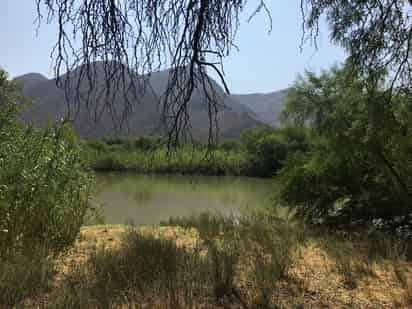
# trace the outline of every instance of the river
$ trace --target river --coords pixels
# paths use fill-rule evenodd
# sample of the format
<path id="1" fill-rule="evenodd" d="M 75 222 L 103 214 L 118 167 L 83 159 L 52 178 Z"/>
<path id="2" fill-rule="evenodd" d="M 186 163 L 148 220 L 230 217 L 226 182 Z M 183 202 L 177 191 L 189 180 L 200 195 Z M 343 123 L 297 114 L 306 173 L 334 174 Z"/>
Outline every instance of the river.
<path id="1" fill-rule="evenodd" d="M 214 212 L 233 213 L 237 214 L 246 211 L 270 206 L 273 202 L 272 200 L 276 185 L 272 179 L 251 178 L 247 177 L 197 176 L 186 176 L 144 175 L 117 173 L 97 174 L 96 189 L 93 202 L 100 206 L 106 223 L 113 224 L 133 223 L 137 225 L 148 224 L 157 224 L 172 217 L 188 216 L 208 211 Z"/>

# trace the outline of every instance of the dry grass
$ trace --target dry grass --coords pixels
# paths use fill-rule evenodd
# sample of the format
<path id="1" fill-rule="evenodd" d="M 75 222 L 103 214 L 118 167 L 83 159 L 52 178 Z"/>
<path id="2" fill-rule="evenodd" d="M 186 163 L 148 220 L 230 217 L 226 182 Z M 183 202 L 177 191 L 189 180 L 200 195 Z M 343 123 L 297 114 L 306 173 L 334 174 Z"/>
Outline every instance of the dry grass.
<path id="1" fill-rule="evenodd" d="M 11 308 L 23 300 L 47 292 L 50 287 L 50 283 L 54 273 L 54 266 L 52 261 L 40 254 L 36 255 L 26 256 L 19 253 L 10 258 L 0 258 L 0 308 Z"/>
<path id="2" fill-rule="evenodd" d="M 336 308 L 412 308 L 412 264 L 405 258 L 404 251 L 398 243 L 387 241 L 372 244 L 365 239 L 344 239 L 336 237 L 316 236 L 305 237 L 286 226 L 266 227 L 257 218 L 229 227 L 221 224 L 216 217 L 203 217 L 201 224 L 193 218 L 184 222 L 173 221 L 173 226 L 157 226 L 134 228 L 119 225 L 103 226 L 89 226 L 82 229 L 74 248 L 58 262 L 53 291 L 42 295 L 40 299 L 46 308 L 241 308 L 317 308 L 321 307 Z"/>

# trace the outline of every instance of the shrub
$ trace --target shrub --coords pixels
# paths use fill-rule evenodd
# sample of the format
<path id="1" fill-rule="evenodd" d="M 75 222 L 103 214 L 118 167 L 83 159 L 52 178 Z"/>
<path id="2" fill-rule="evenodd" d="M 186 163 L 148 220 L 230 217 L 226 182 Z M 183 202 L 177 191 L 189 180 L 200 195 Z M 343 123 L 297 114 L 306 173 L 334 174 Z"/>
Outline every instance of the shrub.
<path id="1" fill-rule="evenodd" d="M 241 145 L 240 141 L 236 140 L 224 140 L 219 146 L 220 149 L 227 152 L 234 151 L 240 151 L 241 147 Z"/>
<path id="2" fill-rule="evenodd" d="M 88 208 L 88 199 L 91 180 L 86 171 L 82 156 L 80 144 L 71 130 L 67 125 L 56 126 L 43 130 L 21 127 L 17 122 L 16 118 L 18 110 L 16 106 L 19 95 L 5 74 L 0 74 L 0 99 L 1 105 L 0 118 L 8 120 L 1 123 L 0 132 L 0 255 L 7 256 L 17 251 L 27 254 L 39 246 L 45 249 L 49 253 L 57 253 L 73 243 L 83 221 L 83 217 Z"/>
<path id="3" fill-rule="evenodd" d="M 107 152 L 110 146 L 103 141 L 99 140 L 90 140 L 86 142 L 86 146 L 93 150 L 94 150 L 98 152 Z"/>
<path id="4" fill-rule="evenodd" d="M 304 129 L 291 127 L 279 129 L 270 129 L 265 127 L 246 130 L 242 135 L 242 141 L 247 153 L 248 161 L 249 165 L 247 173 L 251 175 L 263 177 L 270 177 L 276 175 L 278 171 L 282 168 L 286 159 L 291 155 L 297 152 L 307 152 L 309 145 L 306 131 Z"/>

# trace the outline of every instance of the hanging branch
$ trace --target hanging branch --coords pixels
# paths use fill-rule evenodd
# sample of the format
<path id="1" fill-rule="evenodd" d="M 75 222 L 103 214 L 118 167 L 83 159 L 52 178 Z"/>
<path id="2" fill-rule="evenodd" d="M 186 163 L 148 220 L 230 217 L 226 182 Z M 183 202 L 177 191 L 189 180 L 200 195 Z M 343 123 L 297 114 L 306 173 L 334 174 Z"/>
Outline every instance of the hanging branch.
<path id="1" fill-rule="evenodd" d="M 175 144 L 183 137 L 190 135 L 190 100 L 195 89 L 204 92 L 206 99 L 203 103 L 208 111 L 210 128 L 209 133 L 209 143 L 217 136 L 217 113 L 224 107 L 222 94 L 217 93 L 216 88 L 207 74 L 209 69 L 215 72 L 226 93 L 230 93 L 224 76 L 222 61 L 232 50 L 239 23 L 239 17 L 245 6 L 246 0 L 36 0 L 39 24 L 44 20 L 48 23 L 57 22 L 59 28 L 57 42 L 53 50 L 54 70 L 58 86 L 65 89 L 70 112 L 74 111 L 74 118 L 82 104 L 94 113 L 96 121 L 105 110 L 110 112 L 115 123 L 122 127 L 133 109 L 133 104 L 139 103 L 145 91 L 151 91 L 149 83 L 150 73 L 170 67 L 167 87 L 161 98 L 162 118 L 167 132 L 169 144 Z M 112 103 L 121 93 L 125 102 L 125 106 L 116 106 Z M 269 10 L 263 1 L 259 1 L 255 16 L 262 8 L 270 16 Z M 60 76 L 67 72 L 63 80 Z"/>
<path id="2" fill-rule="evenodd" d="M 316 43 L 319 32 L 319 23 L 324 16 L 330 27 L 332 41 L 342 46 L 348 53 L 348 62 L 356 70 L 367 76 L 383 70 L 388 72 L 390 77 L 389 86 L 389 93 L 393 90 L 411 92 L 412 88 L 411 42 L 412 38 L 412 1 L 400 0 L 357 0 L 343 1 L 331 0 L 327 1 L 321 0 L 301 0 L 301 7 L 303 22 L 303 32 L 302 43 L 306 38 L 310 38 Z"/>

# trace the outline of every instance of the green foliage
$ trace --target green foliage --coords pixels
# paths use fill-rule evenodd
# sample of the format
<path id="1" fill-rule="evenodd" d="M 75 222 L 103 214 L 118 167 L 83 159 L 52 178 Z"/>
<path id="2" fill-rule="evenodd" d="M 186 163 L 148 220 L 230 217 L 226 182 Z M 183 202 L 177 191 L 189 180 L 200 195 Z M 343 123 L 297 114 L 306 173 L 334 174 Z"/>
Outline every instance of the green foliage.
<path id="1" fill-rule="evenodd" d="M 6 136 L 13 133 L 7 131 L 6 128 L 12 128 L 15 124 L 18 108 L 17 102 L 22 99 L 15 84 L 8 81 L 8 76 L 6 72 L 0 69 L 0 131 L 1 137 Z"/>
<path id="2" fill-rule="evenodd" d="M 373 77 L 374 71 L 384 69 L 389 71 L 388 79 L 402 89 L 410 92 L 412 83 L 409 60 L 411 49 L 409 32 L 411 27 L 410 8 L 412 1 L 398 0 L 358 0 L 336 1 L 312 0 L 301 0 L 301 7 L 305 8 L 304 17 L 305 34 L 316 40 L 320 24 L 326 20 L 329 26 L 331 40 L 345 49 L 348 55 L 347 62 L 354 70 L 359 71 L 368 76 Z"/>
<path id="3" fill-rule="evenodd" d="M 363 79 L 347 69 L 334 68 L 328 72 L 323 72 L 319 77 L 307 71 L 306 78 L 300 78 L 290 92 L 282 119 L 287 123 L 310 128 L 312 144 L 308 153 L 298 153 L 290 157 L 281 173 L 282 188 L 280 198 L 284 204 L 297 207 L 301 214 L 315 222 L 347 223 L 359 220 L 371 221 L 378 218 L 391 219 L 397 216 L 405 216 L 411 212 L 410 201 L 412 190 L 410 185 L 412 178 L 412 164 L 411 99 L 408 93 L 400 93 L 389 100 L 389 93 L 384 90 L 385 74 L 377 72 L 373 79 Z"/>
<path id="4" fill-rule="evenodd" d="M 109 146 L 113 146 L 117 145 L 118 149 L 122 149 L 126 151 L 140 150 L 143 151 L 152 151 L 162 146 L 161 140 L 158 138 L 142 136 L 134 139 L 114 138 L 106 138 L 102 141 L 96 140 L 91 140 L 87 142 L 87 145 L 98 150 L 107 150 L 108 147 L 103 146 L 104 143 Z M 98 146 L 96 147 L 93 146 Z"/>
<path id="5" fill-rule="evenodd" d="M 242 146 L 241 145 L 240 141 L 234 139 L 230 139 L 224 141 L 219 144 L 219 149 L 229 152 L 232 151 L 241 151 Z"/>
<path id="6" fill-rule="evenodd" d="M 308 150 L 307 132 L 299 128 L 286 128 L 275 130 L 267 127 L 245 130 L 241 140 L 225 140 L 216 148 L 212 150 L 205 145 L 198 142 L 188 145 L 182 145 L 169 151 L 166 146 L 161 144 L 159 139 L 146 137 L 142 137 L 135 139 L 107 139 L 100 141 L 96 140 L 86 141 L 90 167 L 98 172 L 121 171 L 129 171 L 143 173 L 223 175 L 239 175 L 269 177 L 273 176 L 282 166 L 288 154 L 298 151 L 304 151 Z"/>
<path id="7" fill-rule="evenodd" d="M 258 128 L 245 131 L 242 137 L 242 142 L 247 150 L 249 165 L 248 174 L 251 175 L 265 177 L 270 177 L 275 175 L 283 165 L 284 162 L 289 155 L 298 151 L 306 151 L 308 147 L 307 135 L 304 129 L 296 128 L 270 129 L 265 127 L 263 128 Z"/>
<path id="8" fill-rule="evenodd" d="M 38 247 L 44 247 L 47 253 L 57 253 L 73 243 L 83 221 L 83 217 L 88 209 L 88 203 L 90 179 L 85 170 L 85 166 L 81 156 L 81 149 L 78 141 L 72 131 L 65 125 L 57 127 L 52 127 L 42 131 L 31 128 L 24 128 L 17 123 L 17 102 L 20 102 L 18 92 L 12 83 L 8 81 L 6 75 L 2 73 L 0 79 L 0 92 L 1 100 L 0 119 L 4 119 L 0 128 L 0 255 L 8 255 L 23 251 L 29 254 Z"/>
<path id="9" fill-rule="evenodd" d="M 128 171 L 140 173 L 171 174 L 190 174 L 213 175 L 238 175 L 243 174 L 246 169 L 247 165 L 246 157 L 243 151 L 215 150 L 209 153 L 205 147 L 191 146 L 189 145 L 180 147 L 169 153 L 166 147 L 154 147 L 152 142 L 147 142 L 147 146 L 141 146 L 129 150 L 120 144 L 112 144 L 112 145 L 93 142 L 88 148 L 87 154 L 90 167 L 94 170 L 99 172 L 118 171 Z M 142 140 L 141 138 L 135 142 Z"/>

